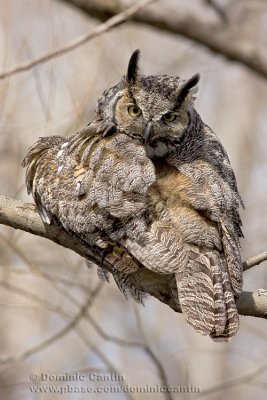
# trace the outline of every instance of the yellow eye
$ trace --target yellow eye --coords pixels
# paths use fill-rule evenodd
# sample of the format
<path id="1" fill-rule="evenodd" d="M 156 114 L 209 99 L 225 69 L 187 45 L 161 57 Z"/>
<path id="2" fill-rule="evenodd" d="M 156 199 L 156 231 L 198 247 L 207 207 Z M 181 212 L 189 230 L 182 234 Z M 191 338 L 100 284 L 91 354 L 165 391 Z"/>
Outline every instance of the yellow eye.
<path id="1" fill-rule="evenodd" d="M 172 112 L 169 112 L 163 115 L 163 119 L 168 122 L 173 122 L 176 118 L 176 114 Z"/>
<path id="2" fill-rule="evenodd" d="M 128 111 L 129 115 L 134 116 L 132 117 L 137 117 L 141 115 L 142 112 L 140 108 L 136 105 L 131 105 L 129 106 L 128 107 Z"/>

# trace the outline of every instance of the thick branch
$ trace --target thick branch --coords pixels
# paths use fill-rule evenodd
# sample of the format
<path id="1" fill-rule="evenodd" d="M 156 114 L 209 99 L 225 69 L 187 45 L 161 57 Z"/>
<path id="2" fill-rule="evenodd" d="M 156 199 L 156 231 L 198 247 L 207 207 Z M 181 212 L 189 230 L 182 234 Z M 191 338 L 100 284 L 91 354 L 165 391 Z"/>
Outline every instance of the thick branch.
<path id="1" fill-rule="evenodd" d="M 265 48 L 261 50 L 258 44 L 239 39 L 236 35 L 236 29 L 234 33 L 227 23 L 215 25 L 208 24 L 192 15 L 184 14 L 182 12 L 176 13 L 171 13 L 167 10 L 164 10 L 164 3 L 162 0 L 161 5 L 160 12 L 155 9 L 145 10 L 131 17 L 133 21 L 151 26 L 171 33 L 180 35 L 195 42 L 196 44 L 201 45 L 218 54 L 222 55 L 228 59 L 244 65 L 252 71 L 267 79 L 267 60 Z M 104 21 L 122 11 L 122 5 L 116 1 L 108 1 L 100 2 L 96 0 L 61 0 L 74 6 L 87 14 L 100 20 Z"/>
<path id="2" fill-rule="evenodd" d="M 68 235 L 65 231 L 55 225 L 45 225 L 42 221 L 34 205 L 11 199 L 4 196 L 0 196 L 0 224 L 5 225 L 28 232 L 32 234 L 46 238 L 64 247 L 71 249 L 80 255 L 93 261 L 97 264 L 100 264 L 102 260 L 100 255 L 93 252 L 93 250 L 85 246 L 76 238 Z M 130 275 L 132 283 L 137 289 L 144 291 L 166 304 L 174 310 L 178 312 L 180 311 L 170 295 L 171 291 L 171 287 L 172 275 L 159 275 L 143 267 Z M 267 318 L 267 297 L 263 290 L 254 292 L 243 292 L 237 304 L 238 308 L 240 314 L 264 318 Z M 112 267 L 108 265 L 104 265 L 107 270 L 112 271 Z M 256 263 L 263 261 L 258 258 Z M 245 264 L 251 262 L 248 260 Z"/>

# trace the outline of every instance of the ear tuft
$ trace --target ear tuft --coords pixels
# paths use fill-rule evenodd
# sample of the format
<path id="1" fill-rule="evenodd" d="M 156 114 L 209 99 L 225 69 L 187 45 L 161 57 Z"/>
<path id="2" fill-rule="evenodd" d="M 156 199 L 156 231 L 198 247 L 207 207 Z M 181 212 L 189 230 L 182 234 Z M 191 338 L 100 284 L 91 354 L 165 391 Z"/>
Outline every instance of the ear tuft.
<path id="1" fill-rule="evenodd" d="M 140 56 L 140 50 L 138 49 L 134 51 L 130 59 L 128 64 L 128 68 L 126 77 L 127 83 L 131 85 L 135 84 L 137 76 L 138 76 L 138 63 Z"/>
<path id="2" fill-rule="evenodd" d="M 200 75 L 199 74 L 195 74 L 195 75 L 185 82 L 180 91 L 178 97 L 177 102 L 178 100 L 178 104 L 182 104 L 188 94 L 191 89 L 197 85 L 200 79 Z"/>

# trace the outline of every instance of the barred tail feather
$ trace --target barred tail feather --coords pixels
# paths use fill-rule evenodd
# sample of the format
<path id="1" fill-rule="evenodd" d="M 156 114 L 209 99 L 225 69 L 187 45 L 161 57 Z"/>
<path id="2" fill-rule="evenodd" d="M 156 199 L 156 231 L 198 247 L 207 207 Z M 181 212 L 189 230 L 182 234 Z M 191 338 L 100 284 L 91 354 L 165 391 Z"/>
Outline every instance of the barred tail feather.
<path id="1" fill-rule="evenodd" d="M 221 271 L 221 275 L 223 295 L 224 299 L 225 311 L 225 326 L 223 332 L 218 333 L 216 330 L 210 334 L 214 341 L 226 341 L 235 335 L 239 327 L 239 317 L 236 305 L 231 283 L 230 281 L 230 277 L 226 269 L 226 264 L 223 259 L 220 267 Z"/>
<path id="2" fill-rule="evenodd" d="M 224 260 L 221 260 L 219 254 L 208 252 L 204 254 L 199 254 L 197 258 L 195 252 L 193 258 L 191 258 L 188 265 L 183 274 L 176 274 L 176 278 L 180 305 L 186 321 L 199 333 L 205 335 L 209 334 L 214 341 L 226 341 L 235 334 L 239 326 L 238 315 L 229 278 Z"/>
<path id="3" fill-rule="evenodd" d="M 209 267 L 206 263 L 203 263 L 196 260 L 190 260 L 183 274 L 182 280 L 180 274 L 176 274 L 176 278 L 179 300 L 184 317 L 187 322 L 199 333 L 203 335 L 211 334 L 214 326 L 214 310 L 213 289 L 213 285 Z"/>

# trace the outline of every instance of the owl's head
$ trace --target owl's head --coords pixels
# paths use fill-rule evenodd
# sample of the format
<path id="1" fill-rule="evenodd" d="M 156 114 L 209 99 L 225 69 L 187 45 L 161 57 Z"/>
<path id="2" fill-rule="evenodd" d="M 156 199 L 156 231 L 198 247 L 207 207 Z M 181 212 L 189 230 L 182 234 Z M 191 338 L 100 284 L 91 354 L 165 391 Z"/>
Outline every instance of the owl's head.
<path id="1" fill-rule="evenodd" d="M 115 124 L 118 130 L 124 132 L 128 135 L 144 144 L 146 150 L 149 157 L 161 157 L 167 154 L 173 146 L 177 146 L 186 133 L 189 131 L 193 107 L 194 94 L 197 90 L 196 86 L 200 78 L 198 74 L 187 80 L 183 80 L 178 77 L 173 77 L 165 75 L 151 76 L 140 75 L 138 65 L 140 51 L 136 50 L 130 58 L 126 75 L 122 79 L 118 84 L 105 91 L 98 101 L 97 112 L 98 116 Z"/>

